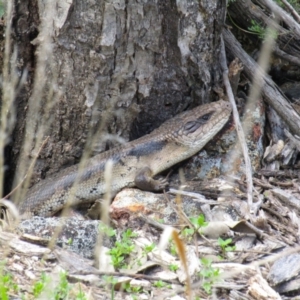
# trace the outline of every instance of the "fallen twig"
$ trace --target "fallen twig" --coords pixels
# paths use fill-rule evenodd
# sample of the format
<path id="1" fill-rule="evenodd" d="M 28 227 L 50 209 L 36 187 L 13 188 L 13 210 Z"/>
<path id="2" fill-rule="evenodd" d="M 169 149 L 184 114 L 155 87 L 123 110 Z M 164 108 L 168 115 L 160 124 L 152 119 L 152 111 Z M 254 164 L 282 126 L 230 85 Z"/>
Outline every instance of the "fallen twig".
<path id="1" fill-rule="evenodd" d="M 300 116 L 296 112 L 287 99 L 270 77 L 263 75 L 261 76 L 262 84 L 262 94 L 265 100 L 278 114 L 286 123 L 289 127 L 293 133 L 298 134 L 300 131 Z M 259 68 L 258 64 L 245 52 L 239 43 L 230 31 L 224 28 L 223 31 L 223 36 L 226 48 L 234 57 L 238 57 L 244 66 L 244 70 L 246 74 L 249 78 L 253 78 Z"/>

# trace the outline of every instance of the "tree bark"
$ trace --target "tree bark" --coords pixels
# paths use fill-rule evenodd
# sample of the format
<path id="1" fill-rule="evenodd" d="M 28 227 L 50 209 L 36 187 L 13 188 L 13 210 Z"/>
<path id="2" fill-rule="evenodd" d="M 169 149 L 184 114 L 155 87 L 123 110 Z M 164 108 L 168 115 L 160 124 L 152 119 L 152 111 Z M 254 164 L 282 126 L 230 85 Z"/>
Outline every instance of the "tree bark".
<path id="1" fill-rule="evenodd" d="M 212 87 L 219 84 L 222 78 L 218 62 L 220 43 L 220 33 L 224 15 L 220 1 L 196 1 L 146 0 L 142 2 L 134 0 L 94 1 L 90 0 L 50 1 L 23 0 L 15 2 L 15 14 L 12 25 L 13 33 L 13 43 L 18 46 L 19 70 L 30 70 L 24 88 L 26 92 L 19 95 L 16 101 L 18 105 L 18 115 L 23 117 L 17 119 L 12 148 L 11 157 L 13 161 L 19 160 L 18 182 L 28 169 L 28 162 L 37 154 L 37 150 L 46 136 L 50 136 L 49 143 L 40 151 L 34 173 L 33 182 L 64 167 L 78 162 L 86 146 L 95 154 L 111 147 L 121 136 L 125 141 L 139 137 L 159 126 L 162 122 L 187 108 L 211 101 L 215 96 L 212 92 Z M 26 151 L 20 156 L 21 147 Z M 95 137 L 92 143 L 90 136 Z"/>

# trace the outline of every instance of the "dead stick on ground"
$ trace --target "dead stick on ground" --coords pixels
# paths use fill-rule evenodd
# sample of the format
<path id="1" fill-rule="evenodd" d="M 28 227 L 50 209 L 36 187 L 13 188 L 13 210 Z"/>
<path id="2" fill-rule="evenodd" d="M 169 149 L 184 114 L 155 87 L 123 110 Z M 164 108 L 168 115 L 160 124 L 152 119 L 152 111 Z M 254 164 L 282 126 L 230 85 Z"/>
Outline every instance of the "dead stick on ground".
<path id="1" fill-rule="evenodd" d="M 293 31 L 299 38 L 300 36 L 300 25 L 283 9 L 273 1 L 269 0 L 259 0 L 259 2 L 263 5 L 267 6 L 275 15 L 279 20 L 284 22 L 289 26 L 291 31 Z"/>
<path id="2" fill-rule="evenodd" d="M 282 2 L 285 6 L 291 13 L 296 21 L 299 23 L 300 23 L 300 17 L 299 15 L 293 7 L 289 2 L 285 0 L 281 0 Z"/>
<path id="3" fill-rule="evenodd" d="M 298 65 L 296 66 L 300 66 L 300 59 L 297 57 L 289 54 L 281 50 L 278 46 L 279 45 L 275 45 L 274 49 L 274 53 L 281 58 L 292 63 L 293 64 Z"/>
<path id="4" fill-rule="evenodd" d="M 300 116 L 296 112 L 289 102 L 285 96 L 271 78 L 266 76 L 263 73 L 261 77 L 262 90 L 262 94 L 265 100 L 277 113 L 286 123 L 294 134 L 299 134 L 300 128 Z M 256 72 L 261 72 L 258 65 L 243 49 L 239 43 L 230 31 L 226 29 L 223 29 L 223 36 L 227 52 L 228 51 L 233 56 L 239 58 L 243 65 L 247 77 L 251 78 L 255 77 Z"/>

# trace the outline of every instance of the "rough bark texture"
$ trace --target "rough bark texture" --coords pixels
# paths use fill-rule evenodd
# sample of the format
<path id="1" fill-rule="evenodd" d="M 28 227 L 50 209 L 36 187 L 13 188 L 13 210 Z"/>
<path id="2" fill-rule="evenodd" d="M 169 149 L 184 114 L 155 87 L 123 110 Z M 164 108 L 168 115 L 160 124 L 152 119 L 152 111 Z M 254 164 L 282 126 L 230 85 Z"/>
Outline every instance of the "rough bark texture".
<path id="1" fill-rule="evenodd" d="M 19 34 L 14 40 L 15 44 L 25 38 L 27 42 L 19 47 L 19 57 L 37 65 L 37 56 L 45 39 L 40 26 L 38 38 L 35 34 L 28 35 L 28 30 L 36 27 L 40 20 L 46 20 L 47 30 L 51 37 L 50 52 L 42 57 L 47 67 L 45 87 L 42 92 L 42 100 L 37 123 L 32 125 L 34 134 L 45 119 L 51 120 L 51 126 L 44 131 L 44 136 L 49 135 L 51 139 L 43 150 L 38 161 L 34 180 L 77 162 L 81 156 L 91 128 L 97 139 L 93 149 L 94 153 L 105 150 L 115 142 L 112 136 L 122 136 L 125 140 L 137 138 L 157 127 L 165 120 L 187 108 L 211 101 L 213 97 L 212 89 L 221 79 L 218 62 L 220 26 L 222 13 L 220 1 L 196 1 L 146 0 L 142 1 L 132 0 L 97 1 L 87 0 L 59 1 L 40 1 L 38 7 L 34 0 L 24 0 L 16 3 L 13 30 Z M 24 135 L 24 118 L 18 120 L 15 136 L 13 159 L 18 158 Z M 26 117 L 27 121 L 34 122 L 34 117 L 25 110 L 29 95 L 26 93 L 18 98 L 19 114 Z M 53 105 L 50 116 L 46 116 L 45 107 L 47 98 Z M 40 77 L 35 68 L 35 80 Z M 33 156 L 30 150 L 24 157 Z M 53 21 L 49 20 L 51 13 L 54 17 Z M 21 19 L 23 29 L 19 31 Z M 35 54 L 33 45 L 37 47 Z M 33 105 L 35 99 L 28 105 Z M 24 63 L 21 69 L 28 64 Z"/>
<path id="2" fill-rule="evenodd" d="M 39 21 L 37 0 L 27 0 L 23 1 L 15 1 L 13 16 L 11 25 L 12 27 L 12 46 L 13 50 L 18 52 L 18 64 L 11 67 L 16 69 L 20 80 L 25 71 L 27 74 L 26 79 L 21 88 L 15 101 L 16 122 L 15 129 L 10 142 L 6 148 L 6 165 L 9 167 L 6 169 L 5 188 L 5 193 L 9 193 L 14 175 L 17 159 L 19 157 L 22 144 L 24 139 L 27 107 L 28 100 L 32 91 L 34 67 L 34 57 L 35 47 L 30 42 L 37 37 Z M 3 65 L 1 60 L 1 70 Z"/>

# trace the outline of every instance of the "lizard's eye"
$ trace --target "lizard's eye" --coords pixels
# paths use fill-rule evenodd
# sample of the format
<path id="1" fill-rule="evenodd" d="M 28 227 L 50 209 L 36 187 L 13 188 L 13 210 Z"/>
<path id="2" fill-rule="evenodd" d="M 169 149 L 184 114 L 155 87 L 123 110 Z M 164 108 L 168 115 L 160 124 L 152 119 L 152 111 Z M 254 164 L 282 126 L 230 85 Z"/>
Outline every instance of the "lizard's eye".
<path id="1" fill-rule="evenodd" d="M 201 121 L 199 120 L 204 121 L 205 121 L 205 122 L 209 120 L 212 114 L 210 113 L 203 115 L 202 117 L 197 120 Z"/>
<path id="2" fill-rule="evenodd" d="M 198 128 L 205 124 L 210 118 L 212 114 L 213 113 L 208 113 L 195 120 L 187 122 L 184 127 L 184 131 L 185 130 L 187 134 L 195 132 Z"/>

